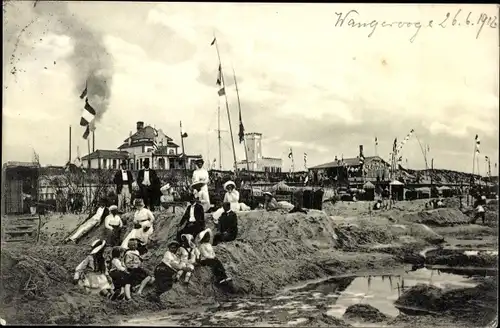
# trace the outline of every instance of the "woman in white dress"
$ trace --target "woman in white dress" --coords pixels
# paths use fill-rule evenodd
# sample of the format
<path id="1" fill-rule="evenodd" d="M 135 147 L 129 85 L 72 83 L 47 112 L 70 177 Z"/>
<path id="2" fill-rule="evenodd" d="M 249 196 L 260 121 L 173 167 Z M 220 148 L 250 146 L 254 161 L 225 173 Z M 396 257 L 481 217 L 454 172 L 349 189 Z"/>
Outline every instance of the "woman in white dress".
<path id="1" fill-rule="evenodd" d="M 76 267 L 74 277 L 74 284 L 83 288 L 88 293 L 98 293 L 104 296 L 110 296 L 112 292 L 112 286 L 111 284 L 112 280 L 108 273 L 106 262 L 103 255 L 106 242 L 103 240 L 96 240 L 91 245 L 92 249 L 89 255 Z"/>
<path id="2" fill-rule="evenodd" d="M 240 211 L 246 211 L 251 209 L 247 205 L 239 202 L 240 194 L 236 189 L 236 185 L 233 181 L 229 180 L 224 184 L 224 188 L 226 191 L 224 198 L 224 203 L 229 203 L 231 207 L 231 210 L 235 212 Z M 216 223 L 224 211 L 222 207 L 213 213 L 213 218 Z"/>

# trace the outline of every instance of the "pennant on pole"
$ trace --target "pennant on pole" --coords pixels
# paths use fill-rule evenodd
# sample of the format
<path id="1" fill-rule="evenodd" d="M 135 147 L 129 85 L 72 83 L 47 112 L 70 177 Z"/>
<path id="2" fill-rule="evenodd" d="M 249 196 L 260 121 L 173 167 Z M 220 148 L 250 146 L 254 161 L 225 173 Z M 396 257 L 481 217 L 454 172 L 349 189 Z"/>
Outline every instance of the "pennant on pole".
<path id="1" fill-rule="evenodd" d="M 307 171 L 307 153 L 304 153 L 304 166 Z"/>
<path id="2" fill-rule="evenodd" d="M 378 146 L 378 140 L 376 136 L 375 139 L 375 145 Z"/>
<path id="3" fill-rule="evenodd" d="M 85 141 L 88 137 L 90 133 L 90 129 L 89 125 L 87 125 L 85 131 L 83 135 L 83 139 L 85 139 Z"/>
<path id="4" fill-rule="evenodd" d="M 478 134 L 476 134 L 475 139 L 476 144 L 475 145 L 475 150 L 478 155 L 480 152 L 479 148 L 480 146 L 480 140 Z"/>
<path id="5" fill-rule="evenodd" d="M 210 45 L 211 45 L 211 46 L 215 44 L 216 40 L 215 36 L 214 38 Z"/>
<path id="6" fill-rule="evenodd" d="M 80 99 L 84 100 L 83 99 L 87 96 L 87 89 L 88 91 L 87 86 L 87 80 L 85 86 L 85 87 L 82 93 L 81 92 Z"/>
<path id="7" fill-rule="evenodd" d="M 95 110 L 88 102 L 88 98 L 86 98 L 85 103 L 84 109 L 82 113 L 80 124 L 82 126 L 88 126 L 94 119 L 96 115 L 96 111 Z"/>
<path id="8" fill-rule="evenodd" d="M 225 94 L 225 89 L 223 86 L 222 88 L 218 90 L 218 95 L 220 96 L 224 96 Z"/>
<path id="9" fill-rule="evenodd" d="M 289 152 L 288 158 L 292 159 L 293 158 L 292 147 L 291 149 L 290 147 Z"/>
<path id="10" fill-rule="evenodd" d="M 217 85 L 220 86 L 222 85 L 222 73 L 221 64 L 219 64 L 218 73 L 218 74 L 216 82 Z"/>

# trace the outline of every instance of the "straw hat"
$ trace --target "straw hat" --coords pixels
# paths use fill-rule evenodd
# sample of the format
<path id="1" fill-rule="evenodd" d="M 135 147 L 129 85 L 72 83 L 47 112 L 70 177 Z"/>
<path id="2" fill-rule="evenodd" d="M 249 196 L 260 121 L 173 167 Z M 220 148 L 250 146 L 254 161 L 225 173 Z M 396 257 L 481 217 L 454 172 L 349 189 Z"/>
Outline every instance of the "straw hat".
<path id="1" fill-rule="evenodd" d="M 191 188 L 195 189 L 198 188 L 199 188 L 205 185 L 205 183 L 201 182 L 195 182 L 191 184 Z"/>
<path id="2" fill-rule="evenodd" d="M 263 191 L 263 195 L 268 195 L 272 197 L 273 196 L 271 192 L 266 192 L 268 191 L 264 192 Z"/>
<path id="3" fill-rule="evenodd" d="M 160 188 L 160 191 L 166 191 L 172 188 L 170 184 L 168 183 L 166 184 Z"/>
<path id="4" fill-rule="evenodd" d="M 102 250 L 105 246 L 106 245 L 106 241 L 104 240 L 100 241 L 97 245 L 95 245 L 90 254 L 95 254 Z"/>
<path id="5" fill-rule="evenodd" d="M 115 205 L 113 205 L 109 207 L 109 211 L 118 210 L 118 207 Z"/>
<path id="6" fill-rule="evenodd" d="M 236 186 L 234 182 L 230 180 L 226 182 L 223 187 L 224 187 L 225 191 L 227 188 L 227 187 L 231 185 L 235 188 L 236 188 Z"/>
<path id="7" fill-rule="evenodd" d="M 202 241 L 206 234 L 207 235 L 208 233 L 210 242 L 211 243 L 212 236 L 212 232 L 210 228 L 207 228 L 199 233 L 196 238 L 196 243 L 198 244 Z"/>

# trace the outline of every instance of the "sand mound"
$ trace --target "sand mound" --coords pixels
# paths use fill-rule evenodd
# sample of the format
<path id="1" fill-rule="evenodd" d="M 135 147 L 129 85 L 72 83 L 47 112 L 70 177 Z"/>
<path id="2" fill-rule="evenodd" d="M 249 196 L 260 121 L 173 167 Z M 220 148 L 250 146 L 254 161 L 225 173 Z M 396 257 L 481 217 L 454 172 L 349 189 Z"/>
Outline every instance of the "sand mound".
<path id="1" fill-rule="evenodd" d="M 431 313 L 451 316 L 458 319 L 467 320 L 471 321 L 479 326 L 487 325 L 492 320 L 496 317 L 497 311 L 496 305 L 497 301 L 497 287 L 496 278 L 486 280 L 475 287 L 456 289 L 447 291 L 433 286 L 419 284 L 411 288 L 402 295 L 394 304 L 402 311 L 415 310 L 431 311 Z"/>
<path id="2" fill-rule="evenodd" d="M 365 246 L 379 244 L 388 244 L 396 240 L 397 236 L 393 232 L 386 228 L 385 229 L 380 226 L 374 225 L 367 225 L 361 226 L 353 224 L 342 224 L 335 228 L 335 232 L 338 238 L 337 237 L 338 248 L 347 251 L 359 251 L 360 246 Z"/>
<path id="3" fill-rule="evenodd" d="M 478 252 L 477 254 L 471 255 L 464 254 L 464 250 L 445 250 L 437 250 L 432 252 L 428 252 L 428 255 L 426 255 L 426 263 L 433 265 L 443 265 L 455 267 L 497 267 L 498 263 L 498 254 L 493 254 L 486 252 Z"/>
<path id="4" fill-rule="evenodd" d="M 431 226 L 446 226 L 464 224 L 469 224 L 470 219 L 467 215 L 463 214 L 460 210 L 452 208 L 439 208 L 441 209 L 436 209 L 424 211 L 408 213 L 404 214 L 400 217 L 400 221 L 404 221 L 408 222 L 425 224 Z"/>
<path id="5" fill-rule="evenodd" d="M 366 304 L 355 304 L 348 307 L 344 313 L 343 318 L 349 320 L 360 320 L 364 322 L 375 323 L 386 321 L 388 317 L 373 306 Z"/>
<path id="6" fill-rule="evenodd" d="M 74 230 L 88 218 L 88 214 L 84 214 L 78 215 L 73 214 L 55 215 L 56 214 L 42 217 L 42 226 L 40 230 L 40 242 L 45 244 L 49 243 L 53 243 L 57 241 L 64 240 L 65 237 Z"/>

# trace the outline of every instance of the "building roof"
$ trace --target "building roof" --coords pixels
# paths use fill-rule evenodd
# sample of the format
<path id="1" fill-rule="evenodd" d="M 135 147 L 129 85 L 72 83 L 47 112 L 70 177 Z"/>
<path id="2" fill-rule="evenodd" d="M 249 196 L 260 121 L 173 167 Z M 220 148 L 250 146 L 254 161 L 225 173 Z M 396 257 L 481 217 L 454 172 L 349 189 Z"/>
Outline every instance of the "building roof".
<path id="1" fill-rule="evenodd" d="M 9 161 L 3 164 L 3 169 L 8 168 L 20 167 L 37 168 L 41 166 L 37 163 L 29 162 L 11 161 Z"/>
<path id="2" fill-rule="evenodd" d="M 146 139 L 151 139 L 153 140 L 158 134 L 157 129 L 149 125 L 141 129 L 124 140 L 125 143 L 128 143 L 129 138 L 131 138 L 133 142 L 137 140 Z M 166 137 L 168 141 L 173 141 L 173 139 L 168 136 L 166 136 Z"/>
<path id="3" fill-rule="evenodd" d="M 152 140 L 146 140 L 142 141 L 139 141 L 133 142 L 130 146 L 128 142 L 123 143 L 122 145 L 117 148 L 119 149 L 129 148 L 133 147 L 146 146 L 153 146 L 153 144 L 154 144 Z"/>
<path id="4" fill-rule="evenodd" d="M 128 159 L 129 155 L 128 152 L 124 151 L 110 150 L 97 150 L 92 153 L 88 155 L 83 156 L 81 159 L 82 161 L 84 160 L 101 158 L 104 159 Z"/>
<path id="5" fill-rule="evenodd" d="M 342 161 L 340 158 L 339 160 L 330 162 L 313 167 L 309 168 L 312 169 L 319 169 L 334 168 L 344 166 L 342 165 Z M 358 156 L 355 158 L 344 158 L 343 161 L 344 162 L 346 166 L 356 166 L 360 165 Z M 387 164 L 381 157 L 377 156 L 369 156 L 365 157 L 365 164 L 370 162 L 374 160 L 382 161 L 383 163 Z"/>
<path id="6" fill-rule="evenodd" d="M 262 159 L 278 160 L 280 160 L 281 162 L 282 158 L 272 157 L 271 157 L 262 157 Z"/>

